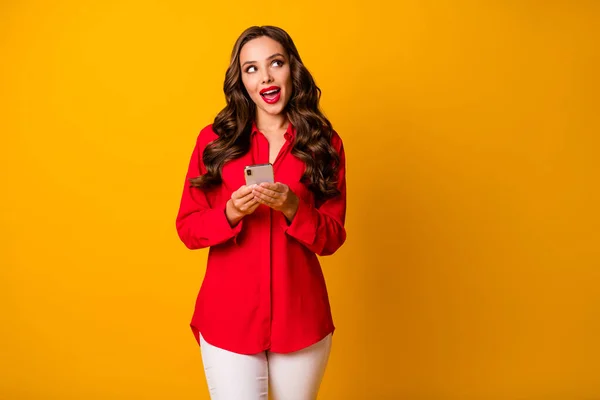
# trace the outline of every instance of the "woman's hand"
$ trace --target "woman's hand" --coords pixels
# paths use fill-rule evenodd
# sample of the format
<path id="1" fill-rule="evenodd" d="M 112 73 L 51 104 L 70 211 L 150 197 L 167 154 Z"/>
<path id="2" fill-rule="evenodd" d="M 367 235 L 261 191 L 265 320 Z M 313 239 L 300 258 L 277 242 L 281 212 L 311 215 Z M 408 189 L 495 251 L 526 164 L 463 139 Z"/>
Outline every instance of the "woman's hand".
<path id="1" fill-rule="evenodd" d="M 262 183 L 256 186 L 252 189 L 252 193 L 255 199 L 260 203 L 269 206 L 275 210 L 280 211 L 285 215 L 288 221 L 292 221 L 298 208 L 299 200 L 293 191 L 291 191 L 287 185 L 279 182 L 275 183 Z"/>
<path id="2" fill-rule="evenodd" d="M 255 197 L 253 193 L 253 188 L 257 185 L 252 185 L 248 186 L 244 185 L 234 192 L 232 194 L 230 199 L 227 203 L 225 213 L 229 222 L 232 227 L 238 224 L 241 219 L 245 216 L 253 213 L 257 209 L 260 204 Z"/>

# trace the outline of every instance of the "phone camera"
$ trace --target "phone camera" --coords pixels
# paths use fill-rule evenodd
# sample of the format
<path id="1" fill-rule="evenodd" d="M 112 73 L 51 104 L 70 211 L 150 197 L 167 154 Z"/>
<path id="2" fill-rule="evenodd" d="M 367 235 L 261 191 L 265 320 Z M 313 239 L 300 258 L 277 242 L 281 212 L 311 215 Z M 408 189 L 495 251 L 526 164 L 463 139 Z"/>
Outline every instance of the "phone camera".
<path id="1" fill-rule="evenodd" d="M 252 173 L 252 170 L 248 169 L 247 171 L 246 169 L 246 173 L 249 177 Z"/>

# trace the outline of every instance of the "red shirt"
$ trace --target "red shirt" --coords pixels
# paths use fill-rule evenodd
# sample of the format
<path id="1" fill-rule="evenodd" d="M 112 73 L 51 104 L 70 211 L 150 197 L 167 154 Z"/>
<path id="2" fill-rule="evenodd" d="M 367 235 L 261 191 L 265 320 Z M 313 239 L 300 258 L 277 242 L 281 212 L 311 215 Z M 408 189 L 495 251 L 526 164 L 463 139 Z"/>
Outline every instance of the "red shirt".
<path id="1" fill-rule="evenodd" d="M 313 194 L 300 180 L 305 170 L 305 164 L 291 153 L 296 132 L 290 123 L 285 136 L 285 142 L 273 164 L 275 181 L 284 183 L 299 197 L 300 203 L 296 214 L 290 224 L 282 213 L 262 204 L 251 214 L 244 217 L 235 227 L 231 227 L 225 215 L 225 207 L 233 192 L 245 183 L 244 166 L 269 162 L 269 145 L 265 136 L 253 125 L 250 150 L 244 156 L 226 163 L 222 170 L 222 184 L 207 192 L 189 186 L 187 179 L 207 173 L 201 157 L 207 144 L 217 138 L 210 124 L 200 132 L 190 161 L 176 222 L 177 233 L 189 250 L 210 247 L 205 275 L 198 294 L 190 327 L 199 343 L 199 331 L 207 342 L 217 347 L 241 354 L 254 354 L 266 350 L 281 353 L 296 351 L 315 343 L 335 330 L 325 282 L 317 255 L 323 256 L 332 254 L 345 242 L 346 234 L 344 226 L 346 203 L 345 158 L 342 139 L 335 132 L 331 143 L 341 156 L 338 181 L 339 195 L 317 205 Z"/>

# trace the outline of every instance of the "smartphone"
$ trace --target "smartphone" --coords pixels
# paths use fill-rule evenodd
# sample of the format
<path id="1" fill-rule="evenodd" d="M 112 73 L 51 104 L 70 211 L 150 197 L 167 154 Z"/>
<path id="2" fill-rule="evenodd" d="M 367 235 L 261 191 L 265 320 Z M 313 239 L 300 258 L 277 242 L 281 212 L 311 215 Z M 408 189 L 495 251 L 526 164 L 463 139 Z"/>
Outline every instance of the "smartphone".
<path id="1" fill-rule="evenodd" d="M 271 163 L 266 164 L 258 164 L 254 165 L 246 166 L 244 170 L 245 176 L 246 185 L 259 184 L 265 182 L 274 183 L 274 178 L 273 167 Z"/>

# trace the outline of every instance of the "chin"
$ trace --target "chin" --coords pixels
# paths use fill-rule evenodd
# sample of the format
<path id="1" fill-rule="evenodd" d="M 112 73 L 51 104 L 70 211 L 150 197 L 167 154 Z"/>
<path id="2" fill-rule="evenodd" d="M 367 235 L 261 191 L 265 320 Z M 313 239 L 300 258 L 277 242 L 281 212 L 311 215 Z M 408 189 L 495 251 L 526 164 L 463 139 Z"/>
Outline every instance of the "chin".
<path id="1" fill-rule="evenodd" d="M 278 107 L 276 108 L 263 108 L 263 111 L 270 115 L 279 115 L 284 111 L 285 107 Z"/>

